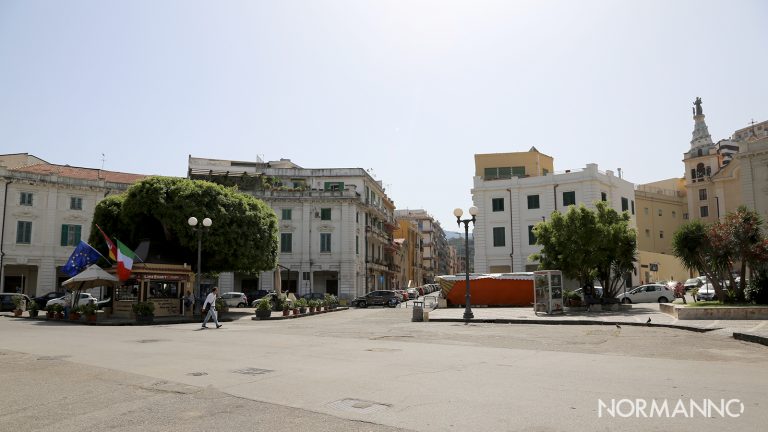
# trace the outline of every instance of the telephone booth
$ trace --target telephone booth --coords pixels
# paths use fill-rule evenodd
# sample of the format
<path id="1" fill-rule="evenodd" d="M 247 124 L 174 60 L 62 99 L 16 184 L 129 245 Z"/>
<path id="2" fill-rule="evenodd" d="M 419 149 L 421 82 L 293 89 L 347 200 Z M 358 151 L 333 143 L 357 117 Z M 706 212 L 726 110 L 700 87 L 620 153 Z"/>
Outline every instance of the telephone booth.
<path id="1" fill-rule="evenodd" d="M 563 313 L 563 296 L 562 273 L 558 270 L 534 271 L 534 312 L 538 313 L 543 312 L 549 314 L 558 314 Z"/>

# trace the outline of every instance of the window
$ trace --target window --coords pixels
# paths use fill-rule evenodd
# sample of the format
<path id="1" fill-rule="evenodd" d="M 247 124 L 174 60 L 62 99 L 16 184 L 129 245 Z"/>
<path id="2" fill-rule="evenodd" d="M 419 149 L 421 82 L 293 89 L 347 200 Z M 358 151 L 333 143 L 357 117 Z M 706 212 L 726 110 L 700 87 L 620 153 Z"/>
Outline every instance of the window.
<path id="1" fill-rule="evenodd" d="M 540 207 L 539 195 L 528 195 L 527 197 L 528 205 L 528 209 L 539 209 Z"/>
<path id="2" fill-rule="evenodd" d="M 73 210 L 82 210 L 82 198 L 80 197 L 71 197 L 70 202 L 70 209 Z"/>
<path id="3" fill-rule="evenodd" d="M 331 220 L 331 208 L 322 208 L 321 211 L 321 220 Z"/>
<path id="4" fill-rule="evenodd" d="M 700 217 L 705 218 L 703 217 L 708 217 L 708 206 L 701 206 L 700 209 Z"/>
<path id="5" fill-rule="evenodd" d="M 487 180 L 504 179 L 508 179 L 512 177 L 512 167 L 493 167 L 489 168 L 484 168 L 484 178 Z"/>
<path id="6" fill-rule="evenodd" d="M 302 280 L 308 281 L 310 278 L 310 273 L 308 272 L 302 272 Z"/>
<path id="7" fill-rule="evenodd" d="M 626 198 L 622 197 L 621 200 L 621 206 L 622 212 L 624 211 L 628 211 L 629 209 L 629 200 Z"/>
<path id="8" fill-rule="evenodd" d="M 702 200 L 707 200 L 707 189 L 700 189 L 699 192 L 699 199 Z"/>
<path id="9" fill-rule="evenodd" d="M 501 247 L 505 246 L 505 228 L 503 227 L 494 227 L 493 230 L 493 246 L 496 247 Z"/>
<path id="10" fill-rule="evenodd" d="M 359 254 L 359 236 L 356 235 L 356 254 Z"/>
<path id="11" fill-rule="evenodd" d="M 601 201 L 605 202 L 606 200 L 607 202 L 607 193 L 605 192 L 601 192 Z"/>
<path id="12" fill-rule="evenodd" d="M 664 238 L 664 232 L 665 231 L 661 230 L 659 232 L 659 238 L 662 239 Z"/>
<path id="13" fill-rule="evenodd" d="M 344 190 L 344 182 L 325 182 L 324 185 L 324 190 L 329 191 L 339 191 Z"/>
<path id="14" fill-rule="evenodd" d="M 492 201 L 492 211 L 495 212 L 504 211 L 504 199 L 502 198 L 493 198 Z"/>
<path id="15" fill-rule="evenodd" d="M 292 251 L 292 233 L 281 233 L 280 245 L 281 249 L 280 252 L 283 253 L 291 253 Z"/>
<path id="16" fill-rule="evenodd" d="M 544 168 L 542 169 L 542 173 L 545 177 L 549 172 L 548 169 Z"/>
<path id="17" fill-rule="evenodd" d="M 562 197 L 563 195 L 563 206 L 575 205 L 576 204 L 575 191 L 571 191 L 567 192 L 563 192 Z"/>
<path id="18" fill-rule="evenodd" d="M 61 230 L 61 239 L 60 246 L 75 246 L 80 243 L 81 235 L 81 225 L 71 225 L 63 224 Z"/>
<path id="19" fill-rule="evenodd" d="M 645 235 L 646 237 L 650 237 L 650 231 L 649 229 L 645 229 Z"/>
<path id="20" fill-rule="evenodd" d="M 329 253 L 331 252 L 331 233 L 321 233 L 320 236 L 321 243 L 320 248 L 320 252 Z"/>
<path id="21" fill-rule="evenodd" d="M 634 215 L 635 213 L 635 204 L 634 200 L 631 200 L 631 214 Z"/>
<path id="22" fill-rule="evenodd" d="M 644 209 L 644 215 L 648 215 L 649 214 L 649 210 L 646 206 Z"/>
<path id="23" fill-rule="evenodd" d="M 658 209 L 658 216 L 661 217 L 662 215 L 662 209 Z"/>
<path id="24" fill-rule="evenodd" d="M 21 192 L 20 195 L 20 205 L 27 206 L 32 206 L 33 204 L 33 194 L 30 192 Z"/>
<path id="25" fill-rule="evenodd" d="M 689 214 L 687 213 L 683 213 L 683 220 L 688 220 L 689 218 Z"/>
<path id="26" fill-rule="evenodd" d="M 673 219 L 676 218 L 676 211 L 672 211 L 671 214 L 671 215 Z"/>
<path id="27" fill-rule="evenodd" d="M 282 209 L 281 214 L 281 219 L 284 220 L 291 220 L 292 218 L 292 209 Z"/>
<path id="28" fill-rule="evenodd" d="M 528 228 L 528 245 L 532 245 L 536 244 L 536 238 L 535 234 L 533 230 L 534 229 L 534 225 L 529 225 Z"/>
<path id="29" fill-rule="evenodd" d="M 32 222 L 28 221 L 17 221 L 17 233 L 16 244 L 31 244 L 31 234 Z"/>
<path id="30" fill-rule="evenodd" d="M 523 177 L 526 175 L 524 166 L 520 166 L 516 167 L 512 167 L 511 170 L 511 175 L 514 177 Z"/>

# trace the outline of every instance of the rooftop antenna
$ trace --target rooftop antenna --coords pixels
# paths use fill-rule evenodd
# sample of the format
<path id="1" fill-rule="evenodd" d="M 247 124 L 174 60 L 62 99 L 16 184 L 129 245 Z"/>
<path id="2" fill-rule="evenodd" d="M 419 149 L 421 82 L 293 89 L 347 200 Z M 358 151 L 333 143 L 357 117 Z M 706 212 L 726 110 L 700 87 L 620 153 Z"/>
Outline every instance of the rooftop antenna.
<path id="1" fill-rule="evenodd" d="M 101 160 L 102 164 L 101 165 L 101 169 L 99 170 L 97 178 L 101 179 L 101 171 L 105 170 L 104 169 L 105 158 L 105 154 L 103 153 L 101 153 Z"/>
<path id="2" fill-rule="evenodd" d="M 617 168 L 619 178 L 622 179 L 622 168 L 618 167 L 620 168 Z"/>

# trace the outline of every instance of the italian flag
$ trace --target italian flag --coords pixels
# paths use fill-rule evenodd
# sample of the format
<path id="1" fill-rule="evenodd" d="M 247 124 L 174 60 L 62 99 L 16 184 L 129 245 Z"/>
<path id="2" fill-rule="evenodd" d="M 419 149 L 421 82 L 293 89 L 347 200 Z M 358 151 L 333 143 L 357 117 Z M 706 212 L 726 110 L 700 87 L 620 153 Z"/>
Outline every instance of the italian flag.
<path id="1" fill-rule="evenodd" d="M 130 276 L 134 260 L 136 256 L 132 250 L 128 247 L 118 240 L 116 240 L 117 244 L 117 265 L 118 263 L 117 271 L 118 279 L 121 281 L 127 280 Z"/>

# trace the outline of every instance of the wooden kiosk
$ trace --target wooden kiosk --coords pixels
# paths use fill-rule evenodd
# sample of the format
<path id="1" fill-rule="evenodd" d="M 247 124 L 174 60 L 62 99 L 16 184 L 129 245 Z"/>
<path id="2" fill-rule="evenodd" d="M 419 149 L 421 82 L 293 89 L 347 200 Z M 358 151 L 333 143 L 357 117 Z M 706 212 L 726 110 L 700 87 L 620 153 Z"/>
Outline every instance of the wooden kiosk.
<path id="1" fill-rule="evenodd" d="M 130 318 L 134 316 L 132 306 L 138 302 L 154 302 L 154 317 L 191 315 L 192 311 L 183 311 L 183 297 L 187 290 L 193 291 L 194 285 L 194 274 L 189 266 L 184 265 L 168 264 L 139 263 L 134 265 L 130 279 L 119 283 L 114 292 L 112 315 L 116 317 Z M 116 269 L 112 268 L 110 273 L 114 273 Z"/>

